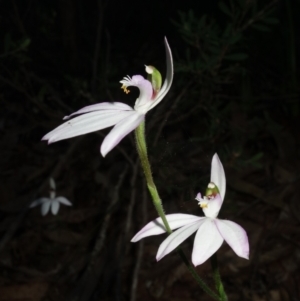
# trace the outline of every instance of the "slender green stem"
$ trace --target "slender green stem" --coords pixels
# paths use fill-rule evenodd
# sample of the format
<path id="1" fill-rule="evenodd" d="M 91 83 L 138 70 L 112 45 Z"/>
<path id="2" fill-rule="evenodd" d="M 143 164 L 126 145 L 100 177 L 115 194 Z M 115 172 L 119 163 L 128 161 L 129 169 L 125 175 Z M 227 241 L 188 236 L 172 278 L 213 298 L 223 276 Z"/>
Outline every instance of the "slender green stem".
<path id="1" fill-rule="evenodd" d="M 161 217 L 168 234 L 172 233 L 172 230 L 171 230 L 164 213 L 163 207 L 157 190 L 153 180 L 150 163 L 149 162 L 147 152 L 147 148 L 145 138 L 145 122 L 143 122 L 136 128 L 135 132 L 137 148 L 146 179 L 147 185 L 153 201 L 155 207 L 160 217 Z"/>
<path id="2" fill-rule="evenodd" d="M 216 252 L 215 255 L 214 253 L 210 259 L 213 272 L 213 276 L 215 283 L 216 288 L 219 294 L 220 298 L 221 301 L 227 301 L 228 299 L 224 289 L 223 285 L 219 271 L 217 256 Z"/>
<path id="3" fill-rule="evenodd" d="M 199 276 L 195 270 L 187 259 L 184 253 L 180 247 L 176 249 L 178 250 L 177 251 L 182 260 L 185 264 L 192 275 L 198 284 L 202 289 L 205 292 L 211 297 L 216 300 L 221 301 L 223 300 L 215 293 L 215 292 L 210 289 L 207 285 Z"/>
<path id="4" fill-rule="evenodd" d="M 153 203 L 157 211 L 163 222 L 168 234 L 171 234 L 172 232 L 165 215 L 162 203 L 152 177 L 151 167 L 148 159 L 146 142 L 145 137 L 145 122 L 143 122 L 136 128 L 135 133 L 137 149 L 141 162 L 142 167 L 146 178 L 147 185 L 153 201 Z M 198 284 L 206 293 L 216 300 L 221 301 L 220 297 L 206 285 L 204 281 L 199 277 L 195 270 L 186 257 L 186 256 L 179 246 L 177 249 L 179 255 Z"/>

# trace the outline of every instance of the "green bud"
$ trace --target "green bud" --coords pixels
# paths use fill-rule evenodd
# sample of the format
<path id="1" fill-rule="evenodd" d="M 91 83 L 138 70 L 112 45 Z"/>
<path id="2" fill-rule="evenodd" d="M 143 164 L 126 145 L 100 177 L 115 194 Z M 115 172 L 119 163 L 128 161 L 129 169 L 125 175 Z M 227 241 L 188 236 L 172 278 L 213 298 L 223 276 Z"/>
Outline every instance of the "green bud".
<path id="1" fill-rule="evenodd" d="M 157 93 L 159 92 L 162 84 L 162 77 L 160 72 L 153 66 L 146 66 L 146 72 L 148 73 L 148 77 L 147 78 L 151 83 L 154 91 Z"/>

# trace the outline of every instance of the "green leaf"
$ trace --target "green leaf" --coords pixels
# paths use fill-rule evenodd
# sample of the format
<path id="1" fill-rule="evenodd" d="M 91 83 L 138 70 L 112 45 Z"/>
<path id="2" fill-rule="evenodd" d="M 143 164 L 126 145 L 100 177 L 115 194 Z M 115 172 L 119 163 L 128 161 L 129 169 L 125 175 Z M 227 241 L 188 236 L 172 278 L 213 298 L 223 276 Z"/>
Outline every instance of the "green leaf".
<path id="1" fill-rule="evenodd" d="M 251 158 L 245 161 L 246 164 L 251 163 L 253 163 L 257 161 L 262 158 L 264 154 L 263 152 L 260 152 L 258 153 Z"/>
<path id="2" fill-rule="evenodd" d="M 231 36 L 229 35 L 232 35 L 233 30 L 233 26 L 232 24 L 228 24 L 223 34 L 223 38 L 227 39 L 227 38 Z"/>
<path id="3" fill-rule="evenodd" d="M 230 37 L 227 41 L 227 43 L 231 45 L 235 44 L 242 38 L 242 34 L 240 33 L 236 33 L 236 34 Z"/>
<path id="4" fill-rule="evenodd" d="M 271 17 L 267 18 L 262 20 L 262 21 L 267 24 L 278 24 L 279 22 L 280 21 L 276 18 Z"/>
<path id="5" fill-rule="evenodd" d="M 265 32 L 269 32 L 270 30 L 271 29 L 267 26 L 259 24 L 256 24 L 252 25 L 252 27 L 260 31 Z"/>
<path id="6" fill-rule="evenodd" d="M 218 5 L 221 11 L 227 15 L 231 17 L 232 15 L 231 11 L 230 10 L 227 5 L 223 2 L 219 2 Z"/>
<path id="7" fill-rule="evenodd" d="M 10 50 L 12 42 L 11 37 L 11 36 L 8 32 L 5 36 L 4 41 L 4 53 L 6 53 Z"/>
<path id="8" fill-rule="evenodd" d="M 28 38 L 27 38 L 23 41 L 22 42 L 20 46 L 21 47 L 19 48 L 24 50 L 28 47 L 31 42 L 32 41 Z"/>
<path id="9" fill-rule="evenodd" d="M 201 28 L 206 24 L 206 20 L 207 16 L 205 15 L 203 15 L 199 21 L 198 26 L 200 28 Z"/>
<path id="10" fill-rule="evenodd" d="M 229 60 L 238 61 L 244 60 L 248 58 L 248 55 L 245 53 L 237 53 L 233 54 L 225 56 L 225 59 Z"/>

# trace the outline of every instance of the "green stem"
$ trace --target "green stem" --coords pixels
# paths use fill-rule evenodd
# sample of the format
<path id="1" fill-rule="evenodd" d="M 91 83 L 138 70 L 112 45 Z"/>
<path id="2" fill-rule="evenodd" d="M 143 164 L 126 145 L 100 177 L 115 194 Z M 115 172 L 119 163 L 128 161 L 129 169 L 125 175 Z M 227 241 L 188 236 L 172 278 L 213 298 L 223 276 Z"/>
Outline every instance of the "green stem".
<path id="1" fill-rule="evenodd" d="M 216 300 L 221 301 L 223 301 L 215 292 L 210 289 L 207 285 L 199 276 L 196 272 L 194 268 L 192 267 L 190 263 L 187 259 L 184 253 L 180 247 L 178 248 L 177 249 L 178 253 L 182 260 L 185 264 L 192 275 L 198 284 L 202 289 L 205 292 L 211 297 Z"/>
<path id="2" fill-rule="evenodd" d="M 171 230 L 164 213 L 163 207 L 157 190 L 153 180 L 150 163 L 149 162 L 147 152 L 147 148 L 145 138 L 145 123 L 144 121 L 136 128 L 135 132 L 137 148 L 141 163 L 146 179 L 147 185 L 153 201 L 155 207 L 160 217 L 161 217 L 168 234 L 172 233 L 172 230 Z"/>
<path id="3" fill-rule="evenodd" d="M 219 294 L 220 298 L 221 301 L 227 301 L 228 299 L 224 289 L 223 285 L 219 271 L 217 256 L 217 255 L 215 252 L 210 259 L 213 272 L 213 276 L 215 283 L 216 288 Z"/>
<path id="4" fill-rule="evenodd" d="M 142 167 L 145 175 L 148 188 L 152 198 L 153 202 L 158 214 L 161 218 L 163 222 L 168 234 L 171 234 L 172 232 L 165 215 L 162 203 L 160 198 L 152 176 L 151 167 L 148 159 L 146 142 L 145 137 L 145 122 L 143 122 L 135 129 L 135 134 L 137 149 L 141 162 Z M 206 293 L 216 300 L 221 301 L 220 297 L 206 285 L 204 281 L 199 277 L 195 270 L 190 263 L 183 252 L 179 246 L 177 249 L 179 255 L 198 284 Z"/>

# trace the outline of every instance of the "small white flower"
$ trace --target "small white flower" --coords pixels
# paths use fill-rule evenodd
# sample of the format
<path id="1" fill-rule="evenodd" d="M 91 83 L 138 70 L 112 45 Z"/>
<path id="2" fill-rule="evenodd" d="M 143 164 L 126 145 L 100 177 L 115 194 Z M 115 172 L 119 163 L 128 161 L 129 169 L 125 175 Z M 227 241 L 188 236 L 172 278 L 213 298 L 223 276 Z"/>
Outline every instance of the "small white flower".
<path id="1" fill-rule="evenodd" d="M 172 230 L 180 228 L 168 236 L 162 243 L 159 248 L 156 259 L 159 260 L 179 246 L 184 240 L 197 231 L 194 242 L 192 257 L 192 261 L 195 266 L 202 264 L 220 248 L 224 240 L 227 242 L 237 255 L 245 259 L 249 259 L 249 244 L 247 235 L 244 229 L 237 224 L 231 221 L 218 219 L 217 217 L 225 195 L 226 185 L 226 180 L 224 170 L 217 154 L 215 154 L 212 159 L 211 176 L 211 182 L 208 186 L 207 192 L 207 196 L 202 198 L 199 192 L 196 198 L 206 217 L 202 217 L 186 214 L 174 214 L 166 215 L 167 220 Z M 131 241 L 135 242 L 145 237 L 165 233 L 166 230 L 160 217 L 149 223 L 134 236 Z"/>
<path id="2" fill-rule="evenodd" d="M 50 208 L 53 215 L 57 214 L 59 210 L 60 204 L 63 204 L 68 206 L 72 206 L 72 204 L 69 200 L 62 196 L 56 197 L 55 187 L 55 183 L 53 179 L 51 177 L 50 180 L 50 188 L 51 186 L 50 194 L 50 198 L 43 197 L 38 199 L 31 203 L 30 208 L 37 207 L 35 206 L 41 205 L 41 214 L 44 216 L 49 212 Z"/>
<path id="3" fill-rule="evenodd" d="M 172 54 L 166 38 L 165 39 L 165 45 L 167 60 L 167 72 L 165 80 L 162 86 L 154 80 L 152 83 L 140 75 L 128 76 L 123 78 L 120 82 L 125 93 L 129 93 L 128 86 L 134 86 L 140 89 L 140 94 L 133 108 L 121 102 L 115 102 L 111 103 L 107 102 L 87 106 L 68 116 L 64 117 L 64 120 L 79 114 L 84 114 L 68 121 L 61 125 L 44 136 L 41 140 L 47 140 L 49 144 L 58 141 L 96 131 L 113 126 L 115 126 L 105 138 L 101 146 L 101 153 L 103 157 L 117 145 L 125 136 L 138 127 L 139 124 L 144 121 L 146 113 L 153 108 L 165 97 L 171 86 L 173 78 L 173 63 Z M 146 72 L 151 75 L 155 69 L 153 66 L 146 66 Z"/>

